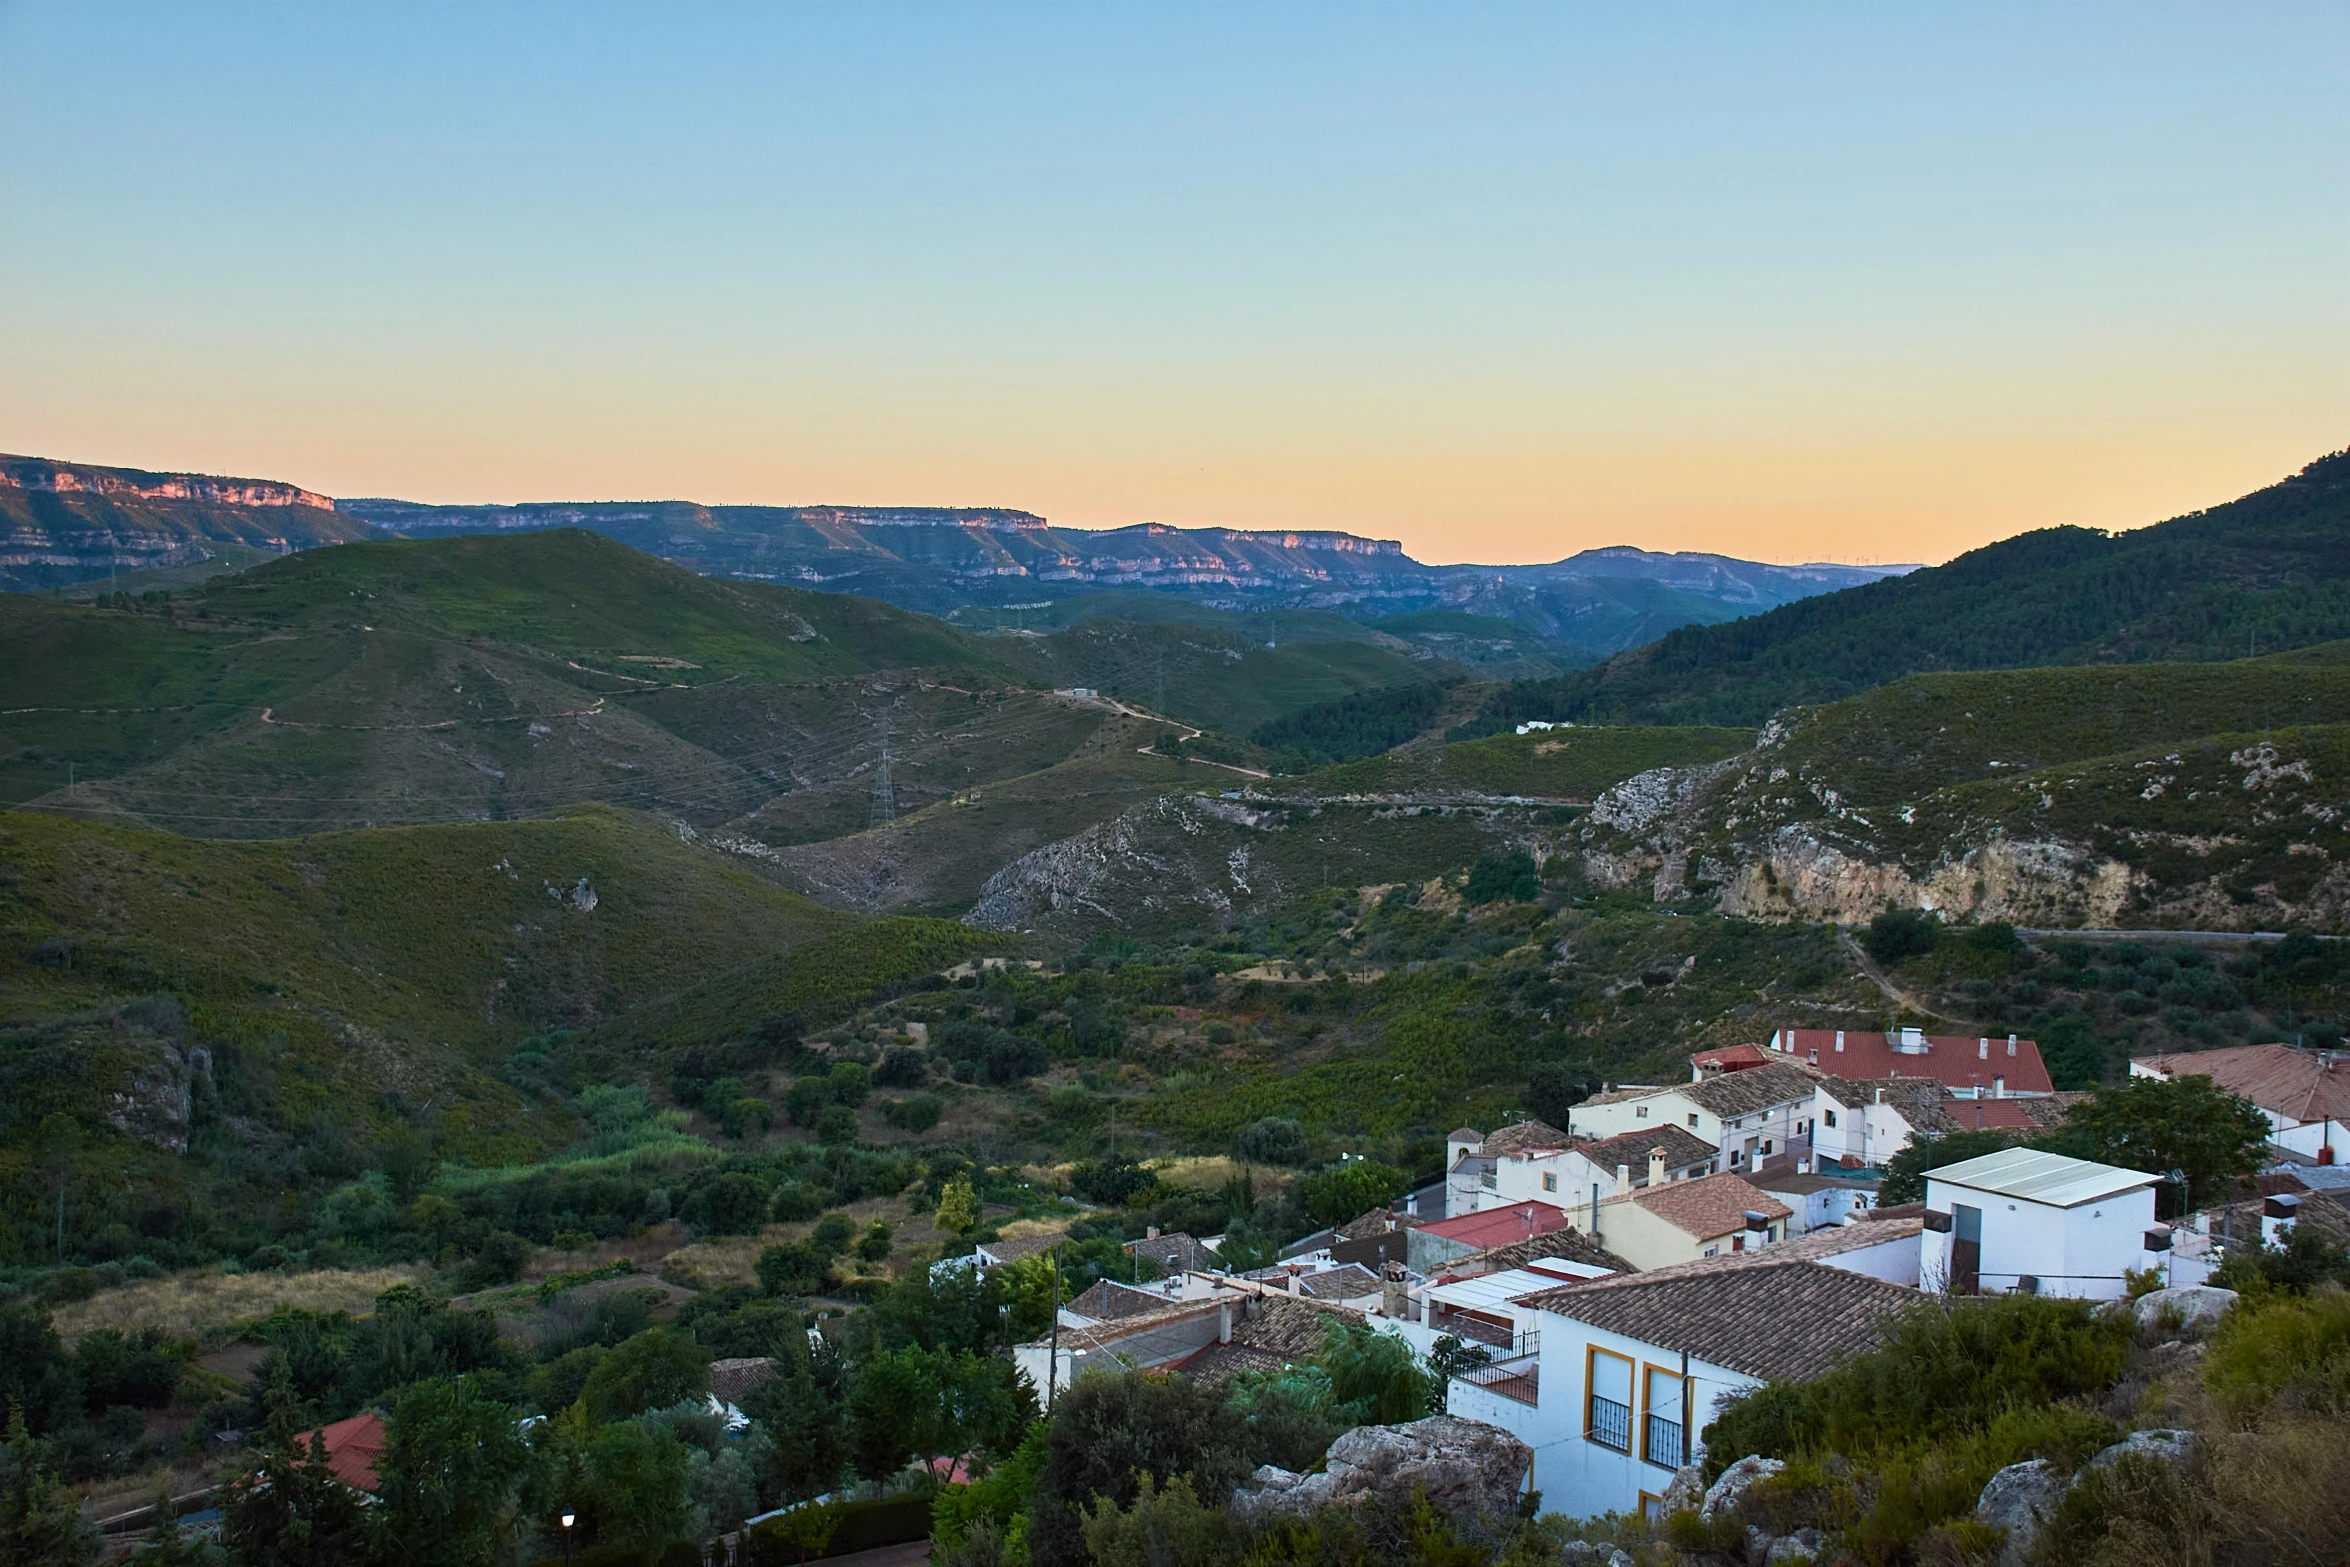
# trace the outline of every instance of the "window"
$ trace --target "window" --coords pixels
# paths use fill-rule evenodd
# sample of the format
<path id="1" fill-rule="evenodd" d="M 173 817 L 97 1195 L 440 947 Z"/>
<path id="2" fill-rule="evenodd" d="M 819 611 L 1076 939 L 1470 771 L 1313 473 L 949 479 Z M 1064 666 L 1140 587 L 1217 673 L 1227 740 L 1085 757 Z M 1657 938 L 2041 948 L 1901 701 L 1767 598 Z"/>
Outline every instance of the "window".
<path id="1" fill-rule="evenodd" d="M 1586 1436 L 1589 1441 L 1628 1454 L 1633 1451 L 1632 1423 L 1635 1365 L 1631 1358 L 1593 1346 L 1588 1350 Z"/>
<path id="2" fill-rule="evenodd" d="M 1643 1370 L 1643 1411 L 1641 1456 L 1645 1462 L 1676 1470 L 1685 1462 L 1682 1379 L 1676 1370 L 1650 1365 Z"/>
<path id="3" fill-rule="evenodd" d="M 1839 1125 L 1837 1114 L 1834 1110 L 1823 1111 L 1822 1119 L 1827 1127 L 1833 1129 Z"/>
<path id="4" fill-rule="evenodd" d="M 1759 1143 L 1758 1154 L 1768 1157 L 1773 1151 L 1773 1140 L 1765 1139 Z"/>
<path id="5" fill-rule="evenodd" d="M 1745 1248 L 1745 1239 L 1744 1234 L 1732 1236 L 1730 1244 L 1732 1252 L 1737 1253 L 1743 1252 Z"/>
<path id="6" fill-rule="evenodd" d="M 1648 1118 L 1649 1112 L 1649 1107 L 1645 1105 L 1639 1105 L 1635 1107 L 1637 1119 L 1644 1119 Z"/>
<path id="7" fill-rule="evenodd" d="M 1696 1129 L 1699 1125 L 1699 1115 L 1693 1112 L 1688 1114 L 1687 1119 L 1688 1126 Z"/>
<path id="8" fill-rule="evenodd" d="M 1558 1188 L 1557 1177 L 1555 1173 L 1545 1173 L 1542 1177 L 1542 1189 L 1547 1192 L 1555 1192 Z"/>
<path id="9" fill-rule="evenodd" d="M 1744 1163 L 1744 1150 L 1732 1150 L 1729 1163 L 1733 1167 L 1738 1167 Z"/>
<path id="10" fill-rule="evenodd" d="M 1709 1246 L 1704 1249 L 1702 1253 L 1702 1257 L 1711 1258 L 1717 1256 L 1720 1248 L 1718 1246 Z"/>

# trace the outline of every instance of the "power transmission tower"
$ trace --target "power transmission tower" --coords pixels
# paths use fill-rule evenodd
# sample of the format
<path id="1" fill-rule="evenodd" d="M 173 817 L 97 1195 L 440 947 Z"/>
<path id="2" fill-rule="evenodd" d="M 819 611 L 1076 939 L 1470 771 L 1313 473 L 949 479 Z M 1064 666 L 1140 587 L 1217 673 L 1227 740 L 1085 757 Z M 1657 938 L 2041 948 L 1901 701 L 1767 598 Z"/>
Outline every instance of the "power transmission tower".
<path id="1" fill-rule="evenodd" d="M 870 825 L 876 827 L 893 822 L 896 812 L 891 767 L 889 721 L 886 709 L 879 716 L 880 760 L 872 800 Z"/>

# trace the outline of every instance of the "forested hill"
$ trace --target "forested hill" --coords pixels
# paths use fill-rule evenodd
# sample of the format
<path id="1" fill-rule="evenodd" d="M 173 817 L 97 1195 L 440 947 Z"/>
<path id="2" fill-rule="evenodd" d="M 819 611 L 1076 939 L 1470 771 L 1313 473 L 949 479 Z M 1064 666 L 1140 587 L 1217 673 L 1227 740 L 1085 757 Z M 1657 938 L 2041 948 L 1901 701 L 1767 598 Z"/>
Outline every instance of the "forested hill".
<path id="1" fill-rule="evenodd" d="M 1803 600 L 1727 624 L 1686 627 L 1595 667 L 1503 688 L 1462 735 L 1486 733 L 1526 719 L 1674 723 L 1759 723 L 1787 705 L 1840 699 L 1908 674 L 1931 671 L 2238 657 L 2350 637 L 2350 450 L 2323 457 L 2289 479 L 2209 510 L 2117 535 L 2066 526 L 2021 534 L 1929 569 Z"/>

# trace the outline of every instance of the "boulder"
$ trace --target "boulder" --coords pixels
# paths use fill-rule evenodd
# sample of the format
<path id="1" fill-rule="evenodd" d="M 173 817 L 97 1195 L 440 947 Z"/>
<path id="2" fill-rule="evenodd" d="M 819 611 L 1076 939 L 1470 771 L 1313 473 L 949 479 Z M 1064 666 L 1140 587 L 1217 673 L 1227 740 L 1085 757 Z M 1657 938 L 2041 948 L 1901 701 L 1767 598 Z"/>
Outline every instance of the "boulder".
<path id="1" fill-rule="evenodd" d="M 1702 1464 L 1691 1463 L 1677 1470 L 1661 1496 L 1660 1510 L 1666 1517 L 1676 1512 L 1696 1510 L 1702 1503 L 1706 1488 L 1702 1478 Z"/>
<path id="2" fill-rule="evenodd" d="M 2135 1320 L 2141 1329 L 2152 1329 L 2168 1315 L 2177 1319 L 2182 1337 L 2198 1338 L 2208 1335 L 2237 1298 L 2237 1292 L 2207 1285 L 2197 1285 L 2160 1289 L 2138 1297 L 2133 1305 Z"/>
<path id="3" fill-rule="evenodd" d="M 1984 1487 L 1973 1515 L 1977 1522 L 2005 1531 L 1997 1567 L 2022 1567 L 2028 1560 L 2040 1529 L 2052 1513 L 2065 1488 L 2047 1459 L 2036 1459 L 2002 1468 Z"/>
<path id="4" fill-rule="evenodd" d="M 1701 1518 L 1710 1523 L 1720 1511 L 1734 1510 L 1742 1494 L 1756 1482 L 1782 1472 L 1785 1467 L 1784 1461 L 1749 1455 L 1731 1464 L 1704 1493 L 1699 1509 Z"/>
<path id="5" fill-rule="evenodd" d="M 1516 1511 L 1532 1450 L 1499 1427 L 1450 1416 L 1438 1416 L 1403 1425 L 1357 1427 L 1331 1442 L 1323 1472 L 1300 1477 L 1263 1469 L 1233 1495 L 1235 1514 L 1308 1513 L 1327 1505 L 1356 1506 L 1373 1500 L 1398 1501 L 1424 1488 L 1432 1506 L 1451 1515 L 1506 1517 Z"/>
<path id="6" fill-rule="evenodd" d="M 2190 1430 L 2157 1428 L 2134 1432 L 2122 1441 L 2100 1451 L 2084 1465 L 2084 1472 L 2108 1468 L 2126 1458 L 2145 1458 L 2173 1464 L 2184 1464 L 2194 1457 L 2198 1442 L 2197 1434 Z"/>
<path id="7" fill-rule="evenodd" d="M 1825 1546 L 1825 1536 L 1818 1529 L 1804 1528 L 1790 1535 L 1781 1537 L 1771 1543 L 1764 1557 L 1765 1567 L 1780 1567 L 1784 1564 L 1812 1563 L 1820 1556 Z"/>

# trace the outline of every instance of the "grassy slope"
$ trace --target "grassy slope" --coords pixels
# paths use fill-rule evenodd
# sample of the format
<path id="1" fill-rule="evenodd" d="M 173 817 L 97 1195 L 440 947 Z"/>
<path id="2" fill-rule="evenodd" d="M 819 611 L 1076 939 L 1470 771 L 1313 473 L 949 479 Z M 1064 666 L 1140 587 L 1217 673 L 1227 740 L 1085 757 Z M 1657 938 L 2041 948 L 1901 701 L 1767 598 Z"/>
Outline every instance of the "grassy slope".
<path id="1" fill-rule="evenodd" d="M 2350 452 L 2322 458 L 2291 479 L 2211 510 L 2115 536 L 2065 527 L 2020 535 L 1920 572 L 1802 601 L 1720 627 L 1682 629 L 1595 668 L 1524 686 L 1497 698 L 1486 721 L 1609 716 L 1656 722 L 1759 722 L 1788 703 L 1833 700 L 1917 671 L 2225 657 L 2251 649 L 2318 642 L 2350 634 Z"/>
<path id="2" fill-rule="evenodd" d="M 1418 746 L 1304 775 L 1291 787 L 1323 794 L 1458 793 L 1586 800 L 1623 779 L 1656 767 L 1719 760 L 1752 744 L 1752 730 L 1710 727 L 1600 726 L 1525 735 L 1501 735 L 1442 746 Z"/>

